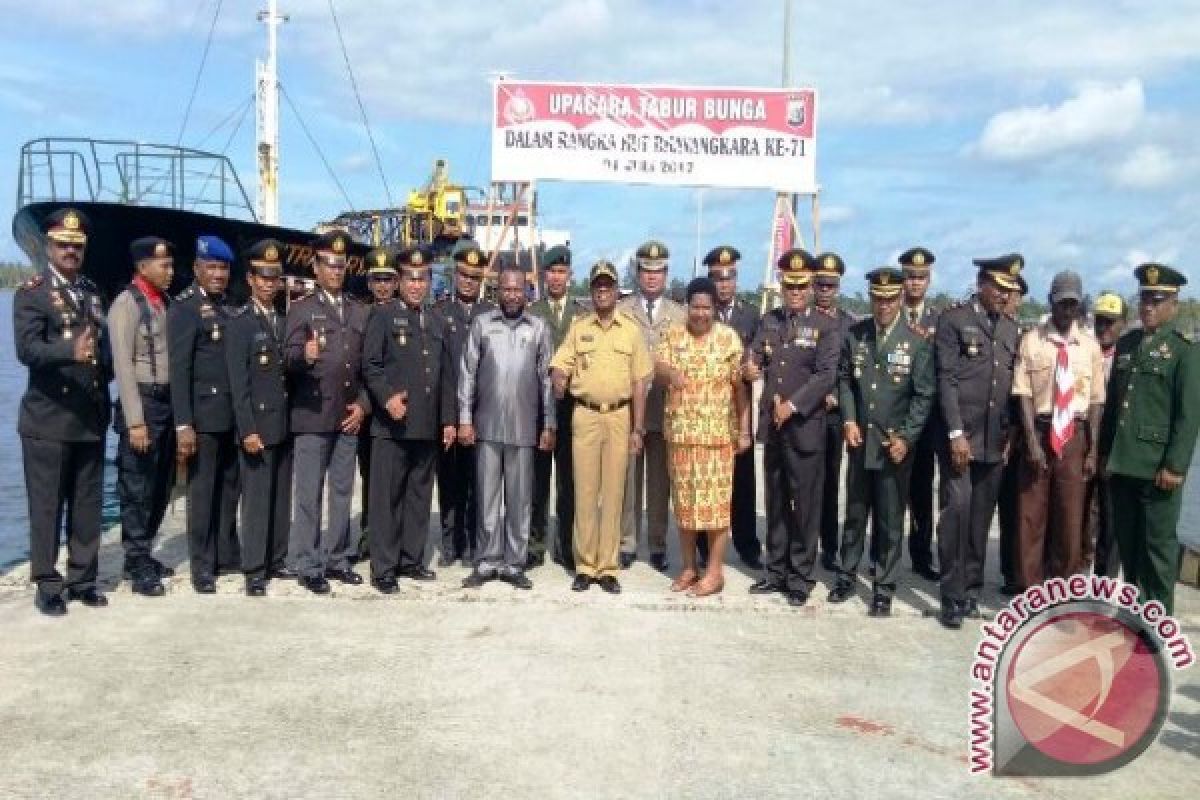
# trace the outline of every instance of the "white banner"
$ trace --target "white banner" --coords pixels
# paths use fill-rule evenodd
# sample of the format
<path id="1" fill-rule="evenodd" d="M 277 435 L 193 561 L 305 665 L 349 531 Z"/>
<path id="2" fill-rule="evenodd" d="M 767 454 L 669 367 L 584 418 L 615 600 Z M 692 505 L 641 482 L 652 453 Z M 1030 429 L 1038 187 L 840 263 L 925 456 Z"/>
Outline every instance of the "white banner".
<path id="1" fill-rule="evenodd" d="M 815 193 L 816 93 L 813 89 L 760 89 L 638 86 L 514 81 L 495 82 L 492 140 L 492 180 L 521 182 L 545 180 L 590 181 L 727 188 L 756 188 L 799 193 Z"/>

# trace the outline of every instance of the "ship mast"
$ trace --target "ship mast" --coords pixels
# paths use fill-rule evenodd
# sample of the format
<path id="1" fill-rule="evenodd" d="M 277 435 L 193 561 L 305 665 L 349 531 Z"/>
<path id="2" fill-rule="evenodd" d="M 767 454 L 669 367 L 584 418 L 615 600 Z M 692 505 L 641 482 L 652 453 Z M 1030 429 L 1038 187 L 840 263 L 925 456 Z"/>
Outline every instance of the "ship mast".
<path id="1" fill-rule="evenodd" d="M 277 0 L 268 0 L 268 9 L 257 14 L 258 21 L 266 23 L 268 34 L 268 50 L 266 63 L 256 58 L 256 106 L 257 134 L 256 151 L 258 171 L 257 202 L 257 214 L 260 222 L 275 225 L 279 222 L 278 208 L 279 92 L 277 69 L 277 28 L 280 23 L 287 21 L 287 17 L 278 13 Z"/>

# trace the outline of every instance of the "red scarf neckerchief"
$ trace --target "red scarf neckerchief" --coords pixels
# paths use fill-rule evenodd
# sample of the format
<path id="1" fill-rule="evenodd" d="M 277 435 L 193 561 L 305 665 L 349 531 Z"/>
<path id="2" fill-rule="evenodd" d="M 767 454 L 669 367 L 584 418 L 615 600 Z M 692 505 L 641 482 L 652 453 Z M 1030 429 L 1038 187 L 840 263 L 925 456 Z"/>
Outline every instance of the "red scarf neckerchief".
<path id="1" fill-rule="evenodd" d="M 153 309 L 157 312 L 162 312 L 165 308 L 165 303 L 163 293 L 156 287 L 147 281 L 140 275 L 136 275 L 133 279 L 132 283 L 146 298 Z"/>

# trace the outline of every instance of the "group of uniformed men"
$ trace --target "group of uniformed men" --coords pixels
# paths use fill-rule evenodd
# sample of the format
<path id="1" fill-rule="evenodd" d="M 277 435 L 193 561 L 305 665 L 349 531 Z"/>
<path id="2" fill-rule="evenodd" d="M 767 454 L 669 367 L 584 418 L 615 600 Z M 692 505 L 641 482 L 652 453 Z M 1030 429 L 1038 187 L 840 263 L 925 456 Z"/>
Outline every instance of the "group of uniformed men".
<path id="1" fill-rule="evenodd" d="M 243 252 L 250 298 L 241 308 L 226 301 L 235 253 L 215 235 L 197 239 L 193 284 L 171 300 L 175 247 L 157 236 L 133 241 L 134 279 L 106 311 L 94 285 L 81 274 L 89 223 L 77 209 L 61 209 L 44 220 L 47 266 L 19 290 L 13 311 L 17 353 L 30 375 L 19 418 L 30 513 L 31 571 L 39 610 L 61 616 L 69 600 L 106 605 L 96 585 L 104 437 L 111 418 L 119 435 L 117 466 L 125 574 L 138 595 L 159 596 L 171 569 L 151 555 L 175 469 L 186 469 L 190 579 L 197 593 L 214 593 L 216 574 L 242 571 L 248 596 L 263 596 L 269 579 L 294 578 L 315 594 L 363 580 L 352 567 L 366 544 L 373 587 L 392 594 L 401 578 L 433 580 L 425 555 L 435 474 L 441 509 L 440 565 L 461 561 L 473 568 L 464 587 L 499 578 L 523 589 L 547 552 L 575 577 L 571 588 L 620 592 L 618 573 L 636 561 L 643 523 L 651 566 L 666 573 L 669 476 L 663 430 L 664 388 L 654 382 L 652 354 L 668 326 L 684 323 L 687 309 L 666 294 L 668 248 L 651 240 L 637 250 L 637 291 L 619 299 L 617 269 L 603 260 L 590 268 L 588 308 L 570 300 L 571 253 L 554 247 L 542 258 L 544 297 L 527 307 L 524 272 L 501 270 L 498 307 L 479 298 L 487 256 L 469 240 L 456 249 L 454 296 L 430 307 L 430 255 L 421 247 L 371 250 L 366 259 L 372 306 L 343 293 L 349 238 L 337 231 L 315 239 L 314 291 L 279 312 L 283 245 L 264 239 Z M 1026 291 L 1019 254 L 979 260 L 976 290 L 967 301 L 939 311 L 925 300 L 935 255 L 919 246 L 866 275 L 872 313 L 860 321 L 836 306 L 846 265 L 837 254 L 789 250 L 779 258 L 782 305 L 762 315 L 736 298 L 738 251 L 721 245 L 704 258 L 716 291 L 715 316 L 738 333 L 745 349 L 741 380 L 762 383 L 759 420 L 766 498 L 765 561 L 757 532 L 754 450 L 735 458 L 731 529 L 734 546 L 746 566 L 763 572 L 751 593 L 781 592 L 794 607 L 808 602 L 818 559 L 832 576 L 831 603 L 854 596 L 861 566 L 869 563 L 872 616 L 888 616 L 899 573 L 906 509 L 911 511 L 908 550 L 913 571 L 940 584 L 942 624 L 955 629 L 979 611 L 988 529 L 999 502 L 1004 591 L 1018 592 L 1050 576 L 1117 570 L 1170 610 L 1179 554 L 1175 533 L 1183 482 L 1197 435 L 1200 351 L 1173 323 L 1184 275 L 1163 264 L 1138 266 L 1140 327 L 1120 336 L 1126 314 L 1120 297 L 1103 295 L 1092 308 L 1096 333 L 1084 327 L 1083 281 L 1070 271 L 1054 277 L 1049 318 L 1019 337 L 1015 310 Z M 356 460 L 363 477 L 364 543 L 351 535 L 350 506 Z M 934 463 L 940 475 L 937 570 L 932 559 Z M 67 529 L 68 575 L 55 568 L 61 529 Z M 554 476 L 558 535 L 550 537 L 548 500 Z M 837 512 L 844 453 L 848 457 L 844 515 Z M 115 377 L 118 402 L 110 411 L 108 385 Z"/>

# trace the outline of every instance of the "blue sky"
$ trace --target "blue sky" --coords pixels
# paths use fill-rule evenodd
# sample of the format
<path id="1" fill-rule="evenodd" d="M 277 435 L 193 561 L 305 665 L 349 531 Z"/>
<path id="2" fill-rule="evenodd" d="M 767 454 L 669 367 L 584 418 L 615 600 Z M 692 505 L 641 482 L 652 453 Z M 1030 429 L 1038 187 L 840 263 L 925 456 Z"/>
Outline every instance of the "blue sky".
<path id="1" fill-rule="evenodd" d="M 897 3 L 794 1 L 793 83 L 819 90 L 818 179 L 822 186 L 822 249 L 838 250 L 850 266 L 846 289 L 855 292 L 864 272 L 918 242 L 938 254 L 933 288 L 958 295 L 972 280 L 971 256 L 1024 253 L 1035 296 L 1043 296 L 1054 271 L 1081 270 L 1090 288 L 1132 289 L 1131 267 L 1158 258 L 1194 274 L 1190 260 L 1200 249 L 1200 160 L 1193 141 L 1200 119 L 1200 1 L 1111 2 Z M 479 186 L 489 179 L 489 72 L 499 69 L 525 79 L 778 86 L 781 78 L 783 0 L 646 2 L 630 0 L 513 0 L 501 3 L 335 1 L 394 198 L 426 179 L 434 157 L 446 157 L 457 180 Z M 130 0 L 109 4 L 69 0 L 46 4 L 0 0 L 6 24 L 0 44 L 0 210 L 11 216 L 19 145 L 35 136 L 76 135 L 174 143 L 217 0 Z M 386 203 L 357 112 L 325 0 L 282 0 L 281 78 L 359 208 Z M 603 256 L 621 259 L 648 236 L 671 244 L 675 274 L 690 275 L 697 227 L 695 190 L 583 184 L 542 184 L 539 203 L 547 225 L 571 228 L 578 264 Z M 255 0 L 226 0 L 183 143 L 195 146 L 253 92 L 254 59 L 266 48 Z M 343 210 L 344 202 L 285 103 L 282 110 L 281 217 L 291 227 L 308 227 Z M 769 192 L 707 191 L 700 249 L 729 241 L 743 251 L 743 284 L 757 283 L 765 260 L 773 197 Z M 254 118 L 250 113 L 227 150 L 252 194 Z M 0 260 L 20 257 L 7 225 L 0 227 Z M 232 130 L 225 126 L 202 143 L 220 151 Z"/>

